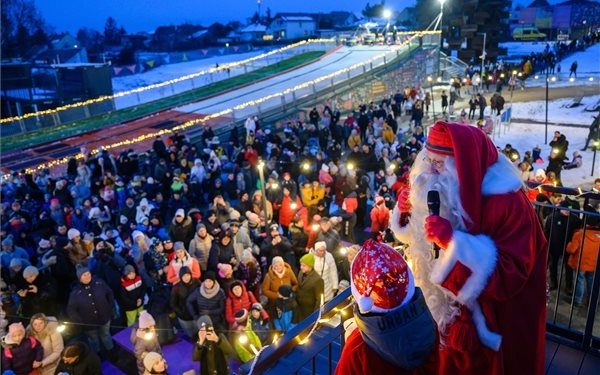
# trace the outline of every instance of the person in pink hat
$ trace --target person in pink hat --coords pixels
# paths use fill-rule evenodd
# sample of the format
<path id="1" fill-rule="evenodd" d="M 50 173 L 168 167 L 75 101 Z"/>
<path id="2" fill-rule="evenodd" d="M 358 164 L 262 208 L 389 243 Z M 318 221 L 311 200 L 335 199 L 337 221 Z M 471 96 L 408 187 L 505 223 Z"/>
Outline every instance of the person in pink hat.
<path id="1" fill-rule="evenodd" d="M 418 155 L 409 177 L 410 188 L 399 193 L 397 207 L 392 214 L 391 227 L 399 241 L 410 244 L 408 254 L 413 266 L 416 284 L 421 288 L 440 332 L 440 374 L 543 374 L 545 353 L 546 283 L 547 243 L 535 212 L 525 193 L 517 169 L 496 147 L 489 137 L 478 128 L 438 121 L 430 130 L 424 148 Z"/>
<path id="2" fill-rule="evenodd" d="M 336 375 L 403 374 L 438 374 L 439 366 L 439 342 L 435 322 L 428 308 L 420 288 L 416 287 L 412 273 L 401 254 L 388 245 L 371 240 L 367 240 L 355 257 L 351 266 L 351 290 L 355 301 L 354 318 L 344 322 L 346 341 L 335 371 Z"/>

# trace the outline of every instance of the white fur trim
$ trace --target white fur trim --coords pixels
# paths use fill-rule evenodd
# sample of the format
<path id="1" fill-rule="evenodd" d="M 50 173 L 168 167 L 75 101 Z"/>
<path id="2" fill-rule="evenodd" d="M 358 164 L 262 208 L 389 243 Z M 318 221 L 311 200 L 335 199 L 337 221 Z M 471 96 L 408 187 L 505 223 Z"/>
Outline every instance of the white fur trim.
<path id="1" fill-rule="evenodd" d="M 487 170 L 482 183 L 482 195 L 485 196 L 504 194 L 517 191 L 523 187 L 523 183 L 518 174 L 518 170 L 504 154 L 499 154 L 498 161 L 489 167 Z"/>
<path id="2" fill-rule="evenodd" d="M 395 207 L 390 218 L 390 229 L 395 236 L 398 241 L 401 242 L 406 243 L 410 242 L 411 237 L 410 234 L 410 223 L 402 228 L 400 225 L 400 210 L 396 207 Z"/>
<path id="3" fill-rule="evenodd" d="M 496 266 L 497 260 L 497 249 L 492 239 L 486 235 L 473 235 L 463 232 L 455 230 L 449 246 L 445 251 L 440 251 L 441 255 L 433 268 L 430 278 L 431 282 L 441 284 L 447 277 L 450 272 L 458 261 L 470 269 L 472 273 L 461 289 L 456 297 L 459 302 L 466 305 L 474 303 L 485 287 L 490 277 Z"/>
<path id="4" fill-rule="evenodd" d="M 502 336 L 488 329 L 485 319 L 480 306 L 478 302 L 475 302 L 467 306 L 472 313 L 472 319 L 475 325 L 480 339 L 483 345 L 495 351 L 498 351 L 502 340 Z"/>

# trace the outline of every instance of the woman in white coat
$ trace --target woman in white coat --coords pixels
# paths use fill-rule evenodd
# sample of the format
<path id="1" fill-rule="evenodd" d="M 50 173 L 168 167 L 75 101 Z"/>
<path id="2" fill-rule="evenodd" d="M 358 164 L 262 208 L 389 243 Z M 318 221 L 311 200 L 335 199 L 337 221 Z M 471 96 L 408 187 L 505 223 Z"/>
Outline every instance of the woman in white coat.
<path id="1" fill-rule="evenodd" d="M 38 370 L 40 375 L 54 375 L 56 369 L 58 365 L 64 345 L 63 339 L 60 332 L 57 331 L 58 323 L 55 317 L 47 317 L 42 313 L 38 313 L 31 316 L 30 324 L 27 329 L 29 335 L 37 339 L 41 344 L 43 348 L 43 357 L 40 368 Z"/>
<path id="2" fill-rule="evenodd" d="M 338 290 L 338 271 L 332 254 L 327 251 L 327 244 L 323 241 L 319 241 L 315 243 L 314 247 L 310 252 L 315 255 L 315 259 L 314 270 L 320 275 L 324 282 L 324 302 L 330 301 Z"/>

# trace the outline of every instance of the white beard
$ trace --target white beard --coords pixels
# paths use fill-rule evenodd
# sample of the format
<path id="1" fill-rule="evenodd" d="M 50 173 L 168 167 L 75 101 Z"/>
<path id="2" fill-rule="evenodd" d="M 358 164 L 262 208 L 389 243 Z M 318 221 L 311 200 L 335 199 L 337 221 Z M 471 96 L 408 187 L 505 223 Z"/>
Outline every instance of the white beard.
<path id="1" fill-rule="evenodd" d="M 412 206 L 410 222 L 410 234 L 411 238 L 408 255 L 412 264 L 412 270 L 415 277 L 415 284 L 422 289 L 428 306 L 443 338 L 447 327 L 451 324 L 460 313 L 460 306 L 452 293 L 438 285 L 431 283 L 429 279 L 435 262 L 432 252 L 432 243 L 425 240 L 424 223 L 425 219 L 429 214 L 427 203 L 427 195 L 430 190 L 437 190 L 440 195 L 440 216 L 450 221 L 453 228 L 465 231 L 466 226 L 464 218 L 469 218 L 462 206 L 460 199 L 460 187 L 453 157 L 447 157 L 444 166 L 444 170 L 439 174 L 431 173 L 429 164 L 423 160 L 427 155 L 427 150 L 423 149 L 417 157 L 410 173 L 410 202 Z M 444 251 L 440 250 L 440 257 L 444 257 Z"/>

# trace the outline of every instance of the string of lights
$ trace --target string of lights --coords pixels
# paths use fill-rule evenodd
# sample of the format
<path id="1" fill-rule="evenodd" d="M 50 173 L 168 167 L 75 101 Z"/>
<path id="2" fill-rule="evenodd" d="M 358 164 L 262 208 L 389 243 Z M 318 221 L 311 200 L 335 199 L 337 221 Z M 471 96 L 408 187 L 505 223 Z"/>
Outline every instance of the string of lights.
<path id="1" fill-rule="evenodd" d="M 259 105 L 273 98 L 280 97 L 348 72 L 361 67 L 366 66 L 379 59 L 391 54 L 395 54 L 399 49 L 410 43 L 413 39 L 421 37 L 425 35 L 439 33 L 439 31 L 423 31 L 415 33 L 410 33 L 411 37 L 391 50 L 375 56 L 365 61 L 303 83 L 278 93 L 271 94 L 261 98 L 245 102 L 234 107 L 217 112 L 198 119 L 190 120 L 170 129 L 164 129 L 156 132 L 148 133 L 132 139 L 127 139 L 111 144 L 102 146 L 102 150 L 109 150 L 114 148 L 136 144 L 166 134 L 170 134 L 182 130 L 184 130 L 196 125 L 200 125 L 218 117 L 225 116 L 248 107 Z M 78 154 L 67 156 L 44 163 L 39 164 L 34 168 L 26 168 L 25 173 L 33 173 L 35 170 L 48 169 L 61 165 L 66 164 L 71 157 L 82 158 L 83 154 L 78 152 Z M 95 155 L 100 151 L 92 149 L 91 154 Z M 9 176 L 5 174 L 1 178 L 5 179 Z M 327 40 L 315 40 L 321 42 L 329 40 Z M 305 41 L 300 43 L 309 43 Z M 291 46 L 286 47 L 291 49 Z"/>
<path id="2" fill-rule="evenodd" d="M 104 96 L 75 103 L 61 106 L 51 109 L 28 113 L 20 116 L 16 116 L 8 118 L 0 119 L 0 124 L 26 119 L 32 117 L 53 114 L 67 110 L 118 98 L 162 87 L 184 81 L 189 80 L 205 75 L 238 67 L 258 60 L 265 59 L 269 57 L 306 44 L 332 42 L 332 39 L 310 39 L 310 40 L 298 42 L 254 57 L 222 65 L 198 72 L 162 82 L 126 91 L 123 91 L 110 96 Z"/>

